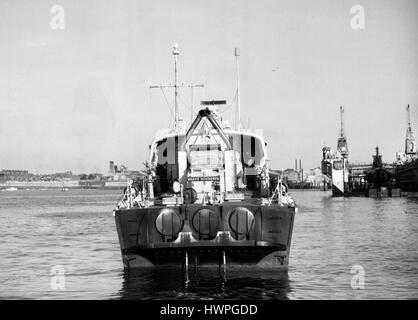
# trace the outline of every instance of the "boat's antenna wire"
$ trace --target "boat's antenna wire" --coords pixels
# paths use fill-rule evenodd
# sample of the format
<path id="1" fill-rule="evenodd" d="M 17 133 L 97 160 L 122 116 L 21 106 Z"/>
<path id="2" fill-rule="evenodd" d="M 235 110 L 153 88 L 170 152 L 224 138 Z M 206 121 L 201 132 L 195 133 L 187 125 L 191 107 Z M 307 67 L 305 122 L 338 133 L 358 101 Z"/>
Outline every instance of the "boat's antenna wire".
<path id="1" fill-rule="evenodd" d="M 207 128 L 211 137 L 213 137 L 213 138 L 218 145 L 219 143 L 216 138 L 214 134 L 213 135 L 212 131 L 207 122 L 205 118 L 204 123 L 204 124 Z"/>
<path id="2" fill-rule="evenodd" d="M 149 104 L 149 108 L 151 109 L 152 108 L 152 104 L 151 100 L 152 102 L 152 97 L 151 88 L 148 88 L 149 94 L 149 102 L 148 100 Z"/>
<path id="3" fill-rule="evenodd" d="M 163 89 L 164 88 L 160 88 L 165 100 L 168 107 L 170 111 L 172 116 L 174 117 L 173 111 L 170 105 Z M 170 117 L 170 121 L 169 128 L 171 125 L 172 117 L 171 119 Z"/>
<path id="4" fill-rule="evenodd" d="M 198 113 L 195 111 L 190 107 L 186 104 L 182 97 L 182 95 L 183 94 L 179 93 L 179 99 L 182 104 L 194 115 L 197 116 Z"/>
<path id="5" fill-rule="evenodd" d="M 237 100 L 237 93 L 235 90 L 235 95 L 233 101 L 233 103 L 231 104 L 222 111 L 219 112 L 219 114 L 223 114 L 228 111 L 232 109 L 230 108 L 234 105 L 232 104 L 235 104 Z"/>

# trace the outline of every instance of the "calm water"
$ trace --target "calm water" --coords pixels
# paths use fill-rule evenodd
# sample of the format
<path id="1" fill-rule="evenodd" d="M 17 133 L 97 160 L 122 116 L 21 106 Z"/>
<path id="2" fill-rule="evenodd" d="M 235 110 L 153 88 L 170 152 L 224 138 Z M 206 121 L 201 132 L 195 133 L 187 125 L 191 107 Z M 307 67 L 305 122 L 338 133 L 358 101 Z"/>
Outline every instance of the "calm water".
<path id="1" fill-rule="evenodd" d="M 227 273 L 226 282 L 216 271 L 202 270 L 186 278 L 180 270 L 148 271 L 123 273 L 117 235 L 111 210 L 119 196 L 119 191 L 72 190 L 66 191 L 19 190 L 15 192 L 0 192 L 0 299 L 143 299 L 164 298 L 189 299 L 193 298 L 298 299 L 418 299 L 418 199 L 408 198 L 379 199 L 359 198 L 331 198 L 329 193 L 312 191 L 294 191 L 293 195 L 300 207 L 295 222 L 291 251 L 289 272 L 271 272 Z M 350 283 L 353 276 L 350 272 L 353 265 L 361 265 L 364 269 L 365 288 L 361 290 L 352 290 Z M 56 283 L 52 271 L 55 266 L 62 266 L 65 273 L 65 289 L 53 290 L 50 285 Z"/>

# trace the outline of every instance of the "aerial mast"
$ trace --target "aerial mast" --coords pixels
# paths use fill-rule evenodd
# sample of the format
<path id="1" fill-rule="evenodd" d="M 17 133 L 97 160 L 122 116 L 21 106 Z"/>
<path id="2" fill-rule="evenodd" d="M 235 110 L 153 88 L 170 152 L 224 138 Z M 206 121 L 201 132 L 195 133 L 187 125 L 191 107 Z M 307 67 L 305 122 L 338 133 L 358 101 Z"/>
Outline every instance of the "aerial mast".
<path id="1" fill-rule="evenodd" d="M 174 98 L 174 127 L 175 131 L 181 130 L 179 123 L 179 109 L 178 100 L 179 94 L 178 89 L 181 87 L 187 87 L 191 88 L 192 92 L 192 104 L 191 109 L 193 114 L 193 88 L 198 87 L 204 87 L 204 84 L 191 84 L 187 85 L 183 84 L 178 84 L 178 78 L 177 59 L 180 53 L 178 49 L 178 43 L 174 43 L 172 52 L 174 59 L 174 85 L 170 84 L 165 85 L 159 84 L 161 85 L 150 85 L 149 88 L 154 89 L 158 88 L 162 90 L 165 88 L 174 88 L 175 93 Z"/>
<path id="2" fill-rule="evenodd" d="M 177 58 L 180 53 L 178 49 L 178 45 L 176 42 L 173 47 L 173 49 L 172 53 L 174 58 L 175 72 L 174 88 L 175 92 L 175 100 L 174 102 L 175 106 L 174 110 L 175 108 L 174 114 L 175 112 L 175 130 L 178 131 L 179 114 L 178 111 L 178 93 L 177 74 Z"/>
<path id="3" fill-rule="evenodd" d="M 407 128 L 408 132 L 410 132 L 412 131 L 411 124 L 410 109 L 410 107 L 408 103 L 407 110 L 407 114 L 408 130 Z"/>
<path id="4" fill-rule="evenodd" d="M 237 130 L 240 130 L 241 117 L 240 102 L 240 92 L 239 73 L 239 58 L 240 54 L 239 52 L 239 48 L 235 48 L 236 66 L 236 71 L 237 91 L 237 104 L 236 102 L 237 111 L 236 122 L 235 126 Z"/>

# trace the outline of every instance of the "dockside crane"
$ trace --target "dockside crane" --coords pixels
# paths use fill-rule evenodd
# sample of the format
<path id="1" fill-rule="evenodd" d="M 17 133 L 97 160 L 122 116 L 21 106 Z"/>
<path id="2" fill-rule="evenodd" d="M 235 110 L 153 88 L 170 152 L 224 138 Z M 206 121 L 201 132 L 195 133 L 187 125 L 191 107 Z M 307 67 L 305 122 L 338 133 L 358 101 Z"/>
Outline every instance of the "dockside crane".
<path id="1" fill-rule="evenodd" d="M 405 143 L 405 154 L 410 157 L 416 155 L 417 153 L 416 142 L 413 131 L 412 130 L 411 121 L 410 108 L 409 103 L 406 109 L 407 111 L 407 127 Z"/>
<path id="2" fill-rule="evenodd" d="M 344 109 L 341 105 L 340 107 L 340 131 L 341 129 L 340 136 L 337 142 L 337 149 L 344 158 L 347 158 L 348 156 L 348 150 L 347 141 L 344 130 Z"/>

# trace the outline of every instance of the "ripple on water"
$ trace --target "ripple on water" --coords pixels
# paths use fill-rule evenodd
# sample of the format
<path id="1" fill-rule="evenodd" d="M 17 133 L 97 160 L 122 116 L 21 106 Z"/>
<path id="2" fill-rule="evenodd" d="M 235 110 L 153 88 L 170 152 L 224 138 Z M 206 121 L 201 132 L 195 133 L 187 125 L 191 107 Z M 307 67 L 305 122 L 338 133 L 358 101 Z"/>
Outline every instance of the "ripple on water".
<path id="1" fill-rule="evenodd" d="M 90 190 L 50 191 L 33 190 L 14 193 L 0 193 L 0 215 L 2 219 L 0 226 L 0 297 L 14 299 L 22 298 L 31 299 L 219 299 L 376 299 L 397 298 L 417 299 L 418 288 L 418 199 L 397 198 L 389 199 L 347 198 L 332 198 L 328 192 L 300 191 L 293 192 L 300 209 L 296 216 L 288 272 L 227 272 L 226 281 L 217 270 L 204 269 L 186 276 L 182 270 L 176 269 L 167 271 L 149 270 L 123 272 L 119 246 L 112 210 L 119 196 L 119 191 Z M 365 274 L 365 290 L 352 290 L 351 285 L 352 275 L 351 270 L 354 265 L 363 266 Z M 63 266 L 65 273 L 65 290 L 51 290 L 51 284 L 54 274 L 50 272 L 54 266 Z"/>

